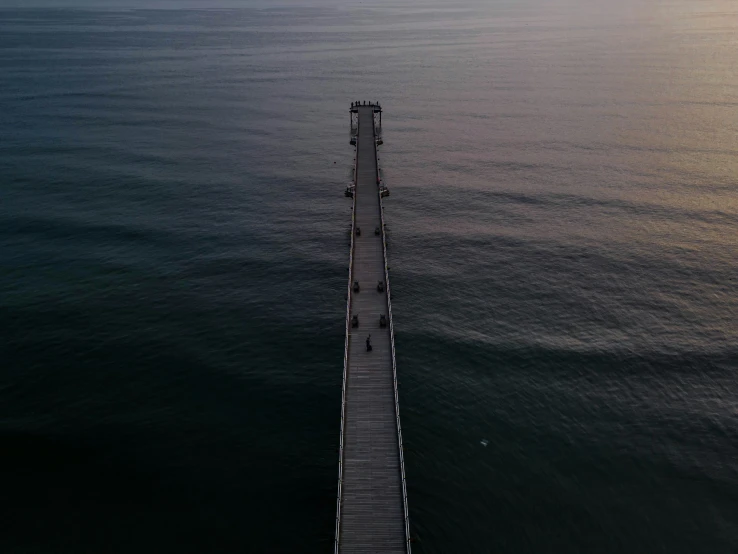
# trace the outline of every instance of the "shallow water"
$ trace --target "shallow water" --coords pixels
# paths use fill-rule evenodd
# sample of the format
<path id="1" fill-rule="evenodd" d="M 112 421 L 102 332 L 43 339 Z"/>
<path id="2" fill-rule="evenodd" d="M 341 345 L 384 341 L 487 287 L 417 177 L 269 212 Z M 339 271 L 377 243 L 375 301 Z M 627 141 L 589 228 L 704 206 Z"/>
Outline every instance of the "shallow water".
<path id="1" fill-rule="evenodd" d="M 222 9 L 99 9 L 3 9 L 0 13 L 0 324 L 5 339 L 0 347 L 0 466 L 4 475 L 2 552 L 326 552 L 333 546 L 349 206 L 341 193 L 351 173 L 347 107 L 352 99 L 379 100 L 384 107 L 384 144 L 380 157 L 392 195 L 386 203 L 411 522 L 417 552 L 735 552 L 738 547 L 737 338 L 738 78 L 733 70 L 738 10 L 728 1 L 604 2 L 526 0 L 522 2 L 403 3 L 218 4 Z"/>

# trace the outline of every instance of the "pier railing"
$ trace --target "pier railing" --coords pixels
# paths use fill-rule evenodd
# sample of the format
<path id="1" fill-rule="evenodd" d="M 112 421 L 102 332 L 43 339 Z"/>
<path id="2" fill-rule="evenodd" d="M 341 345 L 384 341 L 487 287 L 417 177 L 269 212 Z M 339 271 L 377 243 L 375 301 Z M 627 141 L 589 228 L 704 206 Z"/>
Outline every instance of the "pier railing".
<path id="1" fill-rule="evenodd" d="M 341 513 L 342 483 L 342 474 L 344 457 L 343 449 L 346 403 L 347 374 L 349 353 L 350 337 L 350 325 L 352 290 L 353 255 L 354 251 L 356 194 L 353 194 L 352 201 L 351 230 L 349 264 L 349 275 L 347 291 L 345 330 L 344 365 L 342 383 L 341 417 L 339 447 L 339 468 L 338 483 L 337 506 L 335 530 L 334 551 L 335 554 L 339 554 L 339 548 Z M 358 150 L 355 146 L 353 181 L 354 188 L 357 184 L 358 158 Z M 357 119 L 356 133 L 358 137 L 358 121 Z"/>

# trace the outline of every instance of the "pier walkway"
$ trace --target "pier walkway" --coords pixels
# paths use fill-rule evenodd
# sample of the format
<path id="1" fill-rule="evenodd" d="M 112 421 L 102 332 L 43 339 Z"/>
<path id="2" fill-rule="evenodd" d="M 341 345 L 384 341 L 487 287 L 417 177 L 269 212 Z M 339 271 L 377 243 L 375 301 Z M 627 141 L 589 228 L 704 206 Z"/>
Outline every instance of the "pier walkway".
<path id="1" fill-rule="evenodd" d="M 397 395 L 396 369 L 384 222 L 382 211 L 382 196 L 388 193 L 381 182 L 377 158 L 377 143 L 380 139 L 375 119 L 378 115 L 381 123 L 381 108 L 376 104 L 352 105 L 352 142 L 356 142 L 354 181 L 346 194 L 353 197 L 352 233 L 346 327 L 338 501 L 335 544 L 335 553 L 410 553 L 410 547 L 402 442 Z M 372 351 L 366 351 L 366 339 L 371 333 Z"/>

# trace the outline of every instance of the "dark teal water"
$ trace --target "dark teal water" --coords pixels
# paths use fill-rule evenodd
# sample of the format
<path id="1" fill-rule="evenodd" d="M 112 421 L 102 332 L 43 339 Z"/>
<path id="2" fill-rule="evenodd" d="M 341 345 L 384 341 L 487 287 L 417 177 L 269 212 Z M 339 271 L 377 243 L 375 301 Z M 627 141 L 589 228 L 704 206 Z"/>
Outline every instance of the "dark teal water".
<path id="1" fill-rule="evenodd" d="M 334 530 L 349 205 L 341 194 L 351 170 L 347 108 L 352 99 L 380 100 L 385 108 L 382 164 L 392 193 L 386 204 L 411 519 L 415 552 L 728 553 L 738 551 L 738 298 L 736 294 L 738 243 L 738 77 L 734 70 L 738 10 L 727 0 L 604 3 L 578 0 L 520 2 L 217 4 L 187 3 L 191 9 L 53 9 L 1 9 L 0 17 L 0 473 L 3 477 L 0 546 L 3 553 L 329 552 Z M 185 3 L 161 2 L 137 7 L 176 7 Z"/>

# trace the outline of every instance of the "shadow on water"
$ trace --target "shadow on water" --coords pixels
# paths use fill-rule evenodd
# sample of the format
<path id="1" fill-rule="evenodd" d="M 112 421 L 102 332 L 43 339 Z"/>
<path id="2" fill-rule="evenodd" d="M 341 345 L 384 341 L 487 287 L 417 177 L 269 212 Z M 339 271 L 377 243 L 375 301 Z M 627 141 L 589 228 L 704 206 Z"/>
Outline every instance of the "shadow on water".
<path id="1" fill-rule="evenodd" d="M 51 339 L 59 313 L 52 317 L 36 315 L 36 333 L 9 333 L 2 355 L 16 370 L 5 374 L 0 383 L 4 401 L 0 413 L 0 469 L 6 479 L 3 491 L 3 552 L 233 552 L 237 551 L 294 552 L 306 543 L 330 549 L 333 527 L 337 434 L 335 415 L 340 409 L 340 370 L 342 326 L 318 335 L 297 326 L 256 323 L 239 338 L 227 336 L 237 321 L 193 318 L 191 324 L 214 325 L 225 332 L 177 339 L 160 332 L 149 338 L 145 330 L 128 337 L 110 328 L 120 314 L 103 314 L 89 318 L 83 322 L 66 317 L 67 340 Z M 290 532 L 275 534 L 254 531 L 280 527 L 274 519 L 290 521 Z M 334 386 L 316 385 L 315 376 L 326 371 Z M 310 411 L 293 410 L 294 403 L 309 403 Z M 311 486 L 305 486 L 305 476 L 309 474 Z"/>

